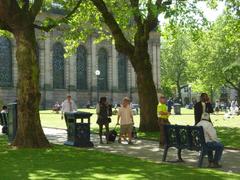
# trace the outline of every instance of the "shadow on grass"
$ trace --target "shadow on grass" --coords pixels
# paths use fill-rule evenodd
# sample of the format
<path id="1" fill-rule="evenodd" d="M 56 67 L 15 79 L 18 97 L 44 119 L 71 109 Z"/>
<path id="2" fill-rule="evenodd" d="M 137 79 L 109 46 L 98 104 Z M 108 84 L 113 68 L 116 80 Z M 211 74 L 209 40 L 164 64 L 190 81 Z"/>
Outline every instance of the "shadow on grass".
<path id="1" fill-rule="evenodd" d="M 239 179 L 240 175 L 234 174 L 228 174 L 223 172 L 204 169 L 197 169 L 167 164 L 157 164 L 129 157 L 104 153 L 93 150 L 82 149 L 57 145 L 50 149 L 24 149 L 16 150 L 10 149 L 7 145 L 5 137 L 0 136 L 0 169 L 1 179 L 157 179 L 162 178 L 177 179 L 195 179 L 197 178 L 202 179 L 206 178 L 217 179 Z"/>

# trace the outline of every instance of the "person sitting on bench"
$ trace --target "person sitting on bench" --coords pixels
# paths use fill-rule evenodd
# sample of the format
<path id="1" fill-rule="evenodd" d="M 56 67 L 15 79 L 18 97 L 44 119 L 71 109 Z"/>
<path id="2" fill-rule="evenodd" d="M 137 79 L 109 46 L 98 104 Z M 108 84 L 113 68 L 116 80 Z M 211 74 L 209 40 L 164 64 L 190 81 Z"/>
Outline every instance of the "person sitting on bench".
<path id="1" fill-rule="evenodd" d="M 207 146 L 209 150 L 208 155 L 209 164 L 208 167 L 213 168 L 221 168 L 221 166 L 219 163 L 219 162 L 221 159 L 224 147 L 222 143 L 218 140 L 216 130 L 213 126 L 212 122 L 210 120 L 210 115 L 207 113 L 203 113 L 201 120 L 197 125 L 198 126 L 202 126 L 203 128 L 205 140 Z M 214 158 L 213 155 L 213 151 L 215 151 Z"/>

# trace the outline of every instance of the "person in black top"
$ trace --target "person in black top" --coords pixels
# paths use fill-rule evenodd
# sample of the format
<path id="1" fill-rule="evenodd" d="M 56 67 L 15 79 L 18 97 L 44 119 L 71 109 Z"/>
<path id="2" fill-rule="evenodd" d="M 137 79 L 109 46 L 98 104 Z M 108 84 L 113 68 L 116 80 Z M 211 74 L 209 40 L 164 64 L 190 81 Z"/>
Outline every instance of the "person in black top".
<path id="1" fill-rule="evenodd" d="M 213 109 L 212 104 L 211 104 L 208 96 L 207 93 L 202 93 L 200 97 L 200 102 L 196 103 L 194 107 L 195 124 L 195 125 L 199 123 L 201 120 L 203 112 L 204 113 L 209 113 L 209 114 L 214 112 Z"/>
<path id="2" fill-rule="evenodd" d="M 168 112 L 171 113 L 173 105 L 174 105 L 172 98 L 168 98 L 170 99 L 167 101 Z"/>
<path id="3" fill-rule="evenodd" d="M 98 117 L 97 119 L 97 123 L 99 126 L 99 131 L 100 141 L 101 145 L 103 143 L 102 138 L 102 134 L 103 126 L 105 126 L 106 130 L 106 139 L 108 144 L 109 125 L 110 121 L 109 115 L 110 117 L 109 106 L 107 100 L 107 98 L 105 97 L 101 97 L 99 103 L 96 108 L 97 113 Z"/>

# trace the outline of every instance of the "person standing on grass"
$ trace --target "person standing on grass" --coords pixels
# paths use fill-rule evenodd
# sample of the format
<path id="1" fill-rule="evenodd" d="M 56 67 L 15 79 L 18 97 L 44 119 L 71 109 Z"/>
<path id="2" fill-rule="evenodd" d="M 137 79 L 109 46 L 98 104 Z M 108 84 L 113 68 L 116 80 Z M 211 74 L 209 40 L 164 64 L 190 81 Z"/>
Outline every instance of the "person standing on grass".
<path id="1" fill-rule="evenodd" d="M 103 144 L 102 137 L 103 126 L 105 126 L 106 130 L 106 140 L 108 145 L 109 126 L 109 122 L 110 123 L 108 116 L 109 118 L 109 106 L 107 100 L 107 98 L 105 97 L 101 97 L 99 102 L 96 107 L 96 112 L 98 116 L 97 119 L 97 123 L 99 126 L 99 132 L 100 140 L 100 144 Z"/>
<path id="2" fill-rule="evenodd" d="M 122 104 L 120 108 L 119 108 L 117 120 L 117 125 L 119 125 L 119 120 L 120 122 L 120 134 L 118 142 L 121 143 L 122 139 L 122 138 L 126 138 L 126 134 L 128 138 L 128 144 L 132 144 L 132 133 L 134 121 L 133 120 L 133 115 L 132 110 L 130 106 L 130 99 L 126 97 L 125 97 L 122 102 Z"/>
<path id="3" fill-rule="evenodd" d="M 77 111 L 77 107 L 74 101 L 73 101 L 71 96 L 69 95 L 68 95 L 66 100 L 63 101 L 61 111 L 61 119 L 63 119 L 64 113 L 70 112 L 74 112 Z M 68 126 L 68 124 L 65 118 L 66 124 L 67 128 Z"/>
<path id="4" fill-rule="evenodd" d="M 195 124 L 195 125 L 199 123 L 201 120 L 203 113 L 207 113 L 209 114 L 214 112 L 212 105 L 210 102 L 210 100 L 207 94 L 206 93 L 202 93 L 200 97 L 200 101 L 199 102 L 195 104 L 194 108 Z"/>
<path id="5" fill-rule="evenodd" d="M 166 104 L 166 99 L 162 94 L 160 97 L 159 104 L 157 106 L 157 110 L 158 122 L 160 130 L 160 141 L 159 146 L 162 147 L 164 146 L 165 137 L 164 136 L 164 125 L 170 124 L 170 123 L 168 119 L 169 118 L 170 112 L 168 112 L 168 108 Z"/>
<path id="6" fill-rule="evenodd" d="M 216 130 L 213 126 L 212 122 L 210 121 L 210 117 L 208 113 L 203 113 L 201 121 L 196 125 L 198 126 L 202 126 L 203 128 L 205 140 L 207 146 L 209 150 L 208 155 L 209 164 L 208 167 L 211 168 L 221 168 L 221 166 L 219 163 L 219 162 L 221 159 L 224 147 L 224 145 L 218 140 Z M 213 155 L 213 151 L 215 151 L 214 157 Z"/>

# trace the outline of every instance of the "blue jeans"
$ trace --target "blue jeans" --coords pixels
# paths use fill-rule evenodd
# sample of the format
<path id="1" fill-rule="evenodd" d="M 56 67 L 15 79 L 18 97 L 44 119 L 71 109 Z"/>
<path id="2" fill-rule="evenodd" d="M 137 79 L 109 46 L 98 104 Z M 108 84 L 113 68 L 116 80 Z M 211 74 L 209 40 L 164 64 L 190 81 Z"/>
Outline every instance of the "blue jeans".
<path id="1" fill-rule="evenodd" d="M 209 162 L 211 162 L 218 163 L 221 159 L 224 147 L 224 145 L 219 142 L 207 142 L 206 144 L 209 150 L 208 153 L 208 158 Z M 214 157 L 213 155 L 213 151 L 215 151 Z"/>

